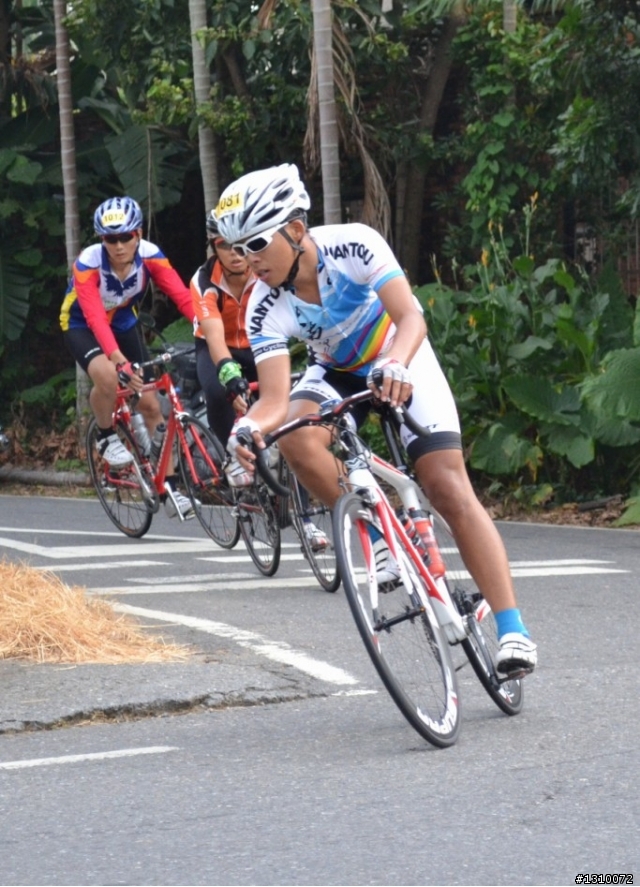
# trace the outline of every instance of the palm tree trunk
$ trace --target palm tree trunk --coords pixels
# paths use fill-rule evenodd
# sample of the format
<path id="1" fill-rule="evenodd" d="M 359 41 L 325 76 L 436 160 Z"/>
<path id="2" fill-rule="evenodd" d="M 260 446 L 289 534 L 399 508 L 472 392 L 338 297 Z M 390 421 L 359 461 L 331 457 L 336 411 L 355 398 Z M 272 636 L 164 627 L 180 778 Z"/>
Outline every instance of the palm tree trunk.
<path id="1" fill-rule="evenodd" d="M 316 61 L 321 165 L 324 200 L 324 224 L 341 223 L 340 171 L 339 158 L 339 141 L 334 86 L 334 75 L 332 45 L 332 17 L 330 0 L 312 0 L 314 43 L 314 50 Z"/>
<path id="2" fill-rule="evenodd" d="M 57 81 L 60 126 L 61 160 L 65 215 L 65 238 L 67 263 L 69 272 L 80 249 L 79 238 L 79 216 L 75 143 L 69 40 L 64 21 L 67 12 L 65 0 L 53 0 L 55 32 Z M 84 440 L 84 431 L 89 417 L 89 378 L 79 365 L 76 365 L 76 419 L 78 428 L 79 440 Z"/>
<path id="3" fill-rule="evenodd" d="M 203 48 L 196 35 L 198 31 L 207 27 L 205 0 L 189 0 L 189 6 L 190 26 L 192 34 L 192 50 L 196 107 L 210 103 L 210 78 Z M 206 212 L 213 209 L 218 201 L 220 189 L 218 175 L 217 153 L 214 132 L 205 124 L 201 122 L 198 129 L 199 137 L 199 154 Z"/>

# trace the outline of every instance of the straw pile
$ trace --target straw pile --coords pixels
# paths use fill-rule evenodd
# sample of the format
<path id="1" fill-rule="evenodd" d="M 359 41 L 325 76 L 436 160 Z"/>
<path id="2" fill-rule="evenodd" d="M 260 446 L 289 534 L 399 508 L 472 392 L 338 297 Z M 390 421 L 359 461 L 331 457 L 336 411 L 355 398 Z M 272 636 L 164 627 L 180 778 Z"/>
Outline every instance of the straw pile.
<path id="1" fill-rule="evenodd" d="M 2 560 L 0 564 L 0 660 L 9 658 L 26 659 L 40 663 L 146 663 L 186 659 L 189 655 L 186 648 L 164 642 L 163 638 L 152 636 L 130 618 L 117 614 L 105 600 L 87 598 L 83 588 L 66 586 L 57 576 Z"/>

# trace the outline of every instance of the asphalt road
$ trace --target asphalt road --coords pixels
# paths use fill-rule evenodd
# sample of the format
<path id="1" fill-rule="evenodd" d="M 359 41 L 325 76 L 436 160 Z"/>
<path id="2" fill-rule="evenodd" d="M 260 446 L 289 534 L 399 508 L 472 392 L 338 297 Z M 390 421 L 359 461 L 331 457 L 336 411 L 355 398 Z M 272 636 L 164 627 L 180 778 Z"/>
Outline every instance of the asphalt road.
<path id="1" fill-rule="evenodd" d="M 0 555 L 58 573 L 67 582 L 107 597 L 195 651 L 189 663 L 158 666 L 45 666 L 0 662 L 0 884 L 573 884 L 579 874 L 640 876 L 638 777 L 637 576 L 640 565 L 640 536 L 637 532 L 502 524 L 524 615 L 540 647 L 540 667 L 526 682 L 525 710 L 515 719 L 500 714 L 467 668 L 459 672 L 463 723 L 458 745 L 445 751 L 432 749 L 410 729 L 380 685 L 358 637 L 342 592 L 330 596 L 318 588 L 290 536 L 278 575 L 261 579 L 240 546 L 230 553 L 215 548 L 194 523 L 179 525 L 158 514 L 147 538 L 132 541 L 113 530 L 97 503 L 75 500 L 0 496 Z"/>

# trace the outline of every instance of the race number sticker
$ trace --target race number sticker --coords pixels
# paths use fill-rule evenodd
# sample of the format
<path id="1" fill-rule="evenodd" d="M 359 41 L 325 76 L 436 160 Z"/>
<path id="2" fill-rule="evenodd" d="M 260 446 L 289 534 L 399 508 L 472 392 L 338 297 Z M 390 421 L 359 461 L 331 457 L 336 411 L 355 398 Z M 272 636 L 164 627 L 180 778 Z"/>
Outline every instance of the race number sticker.
<path id="1" fill-rule="evenodd" d="M 243 205 L 242 197 L 240 192 L 230 194 L 222 195 L 216 208 L 214 215 L 218 219 L 226 213 L 240 209 Z"/>
<path id="2" fill-rule="evenodd" d="M 104 213 L 101 218 L 101 222 L 103 226 L 115 226 L 123 224 L 126 220 L 126 216 L 124 211 L 120 209 L 113 209 Z"/>

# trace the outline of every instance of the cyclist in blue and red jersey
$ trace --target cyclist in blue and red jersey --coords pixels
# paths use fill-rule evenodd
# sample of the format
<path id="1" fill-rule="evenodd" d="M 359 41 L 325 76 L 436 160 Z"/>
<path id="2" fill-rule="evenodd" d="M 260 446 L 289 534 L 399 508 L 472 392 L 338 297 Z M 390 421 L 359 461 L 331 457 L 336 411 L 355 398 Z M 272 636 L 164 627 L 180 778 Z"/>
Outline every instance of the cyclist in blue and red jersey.
<path id="1" fill-rule="evenodd" d="M 183 315 L 193 323 L 194 313 L 190 292 L 159 247 L 142 238 L 143 215 L 139 204 L 128 196 L 109 198 L 97 208 L 94 215 L 94 229 L 101 241 L 84 249 L 74 263 L 71 277 L 61 310 L 60 321 L 66 346 L 75 360 L 88 374 L 93 384 L 89 402 L 98 424 L 98 446 L 100 454 L 112 467 L 120 469 L 132 462 L 132 456 L 121 442 L 112 425 L 119 374 L 130 379 L 128 383 L 133 390 L 140 391 L 144 380 L 131 366 L 149 359 L 138 323 L 139 305 L 151 280 L 174 302 Z M 164 420 L 155 391 L 141 394 L 138 406 L 150 433 Z M 193 517 L 192 503 L 176 489 L 174 475 L 166 479 L 172 495 L 164 498 L 167 514 L 174 517 L 179 511 L 183 518 Z"/>
<path id="2" fill-rule="evenodd" d="M 469 571 L 494 612 L 500 647 L 496 660 L 498 670 L 505 674 L 533 670 L 537 661 L 536 645 L 530 640 L 518 609 L 506 552 L 497 529 L 474 493 L 464 462 L 459 421 L 453 395 L 429 341 L 423 314 L 403 271 L 386 241 L 374 229 L 362 224 L 329 225 L 308 229 L 305 217 L 311 202 L 294 165 L 286 164 L 243 176 L 224 190 L 215 213 L 220 235 L 247 259 L 257 279 L 247 310 L 247 328 L 258 371 L 260 398 L 235 424 L 226 447 L 250 473 L 256 456 L 237 442 L 240 427 L 251 433 L 257 446 L 264 446 L 262 435 L 286 421 L 314 412 L 322 401 L 341 398 L 368 387 L 393 405 L 407 402 L 411 416 L 432 433 L 420 439 L 403 428 L 402 435 L 422 489 L 450 526 Z M 280 439 L 279 447 L 301 483 L 332 508 L 341 491 L 327 432 L 319 426 L 302 428 Z M 287 344 L 292 336 L 305 342 L 316 360 L 290 394 L 290 362 Z M 394 581 L 399 571 L 381 537 L 376 557 L 379 582 Z M 379 386 L 372 376 L 377 369 L 383 376 Z"/>

